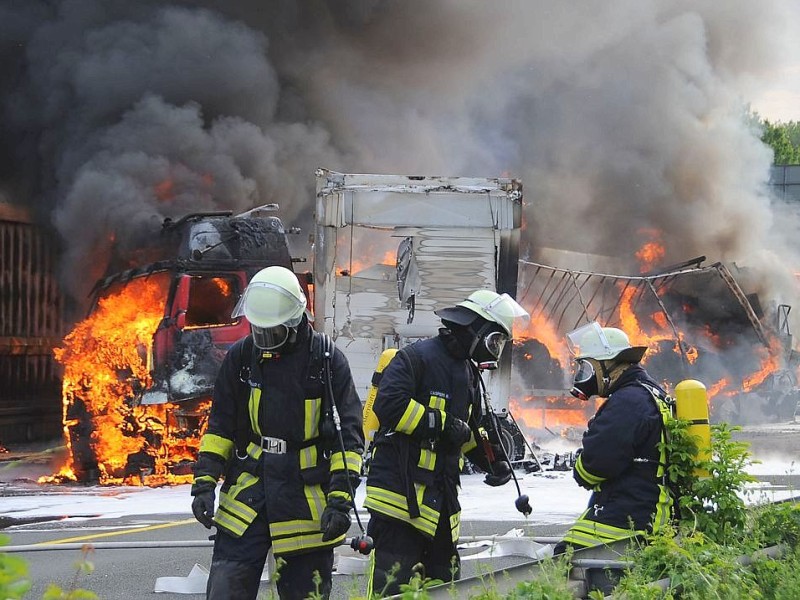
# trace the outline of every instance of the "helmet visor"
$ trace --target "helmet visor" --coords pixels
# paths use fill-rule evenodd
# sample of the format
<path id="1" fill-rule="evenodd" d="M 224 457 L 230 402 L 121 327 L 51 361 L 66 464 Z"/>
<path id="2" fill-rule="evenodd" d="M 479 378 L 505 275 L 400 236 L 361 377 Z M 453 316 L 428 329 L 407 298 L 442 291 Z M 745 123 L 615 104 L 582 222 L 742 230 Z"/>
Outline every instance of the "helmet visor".
<path id="1" fill-rule="evenodd" d="M 506 293 L 498 295 L 487 302 L 483 302 L 480 298 L 476 298 L 477 293 L 458 305 L 469 308 L 481 316 L 498 324 L 505 329 L 508 334 L 511 335 L 513 322 L 519 318 L 525 319 L 529 318 L 528 312 L 510 296 Z"/>
<path id="2" fill-rule="evenodd" d="M 571 354 L 576 357 L 582 357 L 588 354 L 592 356 L 597 356 L 601 354 L 609 354 L 612 350 L 611 346 L 601 326 L 597 322 L 593 322 L 576 329 L 566 334 L 568 347 Z"/>
<path id="3" fill-rule="evenodd" d="M 499 358 L 509 337 L 504 333 L 499 331 L 493 331 L 484 338 L 484 343 L 486 348 L 490 355 L 499 360 Z"/>
<path id="4" fill-rule="evenodd" d="M 253 324 L 262 328 L 284 325 L 288 327 L 295 327 L 301 322 L 305 309 L 305 297 L 299 298 L 283 287 L 266 282 L 251 282 L 237 304 L 232 313 L 232 319 L 244 316 Z"/>

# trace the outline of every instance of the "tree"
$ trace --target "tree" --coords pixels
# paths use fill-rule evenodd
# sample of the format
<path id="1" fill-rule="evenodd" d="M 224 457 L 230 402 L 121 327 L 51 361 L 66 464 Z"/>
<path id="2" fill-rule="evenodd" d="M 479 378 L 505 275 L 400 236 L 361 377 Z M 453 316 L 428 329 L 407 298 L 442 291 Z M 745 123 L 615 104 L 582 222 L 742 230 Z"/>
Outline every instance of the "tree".
<path id="1" fill-rule="evenodd" d="M 772 148 L 774 153 L 774 164 L 779 165 L 800 164 L 800 123 L 794 121 L 787 123 L 778 122 L 773 124 L 768 120 L 761 121 L 762 133 L 761 140 Z"/>

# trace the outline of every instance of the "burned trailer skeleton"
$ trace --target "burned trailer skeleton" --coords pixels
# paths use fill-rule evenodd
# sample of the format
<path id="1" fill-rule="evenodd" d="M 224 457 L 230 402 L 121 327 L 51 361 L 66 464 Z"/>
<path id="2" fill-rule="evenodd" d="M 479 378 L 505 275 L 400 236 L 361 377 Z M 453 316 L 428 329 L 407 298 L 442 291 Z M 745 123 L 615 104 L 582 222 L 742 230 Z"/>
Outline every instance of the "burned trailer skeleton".
<path id="1" fill-rule="evenodd" d="M 527 359 L 529 367 L 518 370 L 520 378 L 515 381 L 514 395 L 524 411 L 544 404 L 576 406 L 564 392 L 570 380 L 570 358 L 563 342 L 563 334 L 579 325 L 593 320 L 625 330 L 636 344 L 649 346 L 644 363 L 653 376 L 662 379 L 669 389 L 683 379 L 698 379 L 706 385 L 711 403 L 712 419 L 741 423 L 787 420 L 792 418 L 799 398 L 796 373 L 798 363 L 787 325 L 788 305 L 777 306 L 771 315 L 764 315 L 757 296 L 745 293 L 730 270 L 720 262 L 703 267 L 704 256 L 670 268 L 638 276 L 617 275 L 552 266 L 521 260 L 519 294 L 521 303 L 531 312 L 531 337 L 515 347 L 515 365 Z M 558 344 L 541 344 L 537 331 L 546 331 Z"/>
<path id="2" fill-rule="evenodd" d="M 516 295 L 518 259 L 521 224 L 522 186 L 517 179 L 499 178 L 435 177 L 338 173 L 322 169 L 317 170 L 317 188 L 314 281 L 315 328 L 327 332 L 347 355 L 359 394 L 365 399 L 380 353 L 387 348 L 400 348 L 414 341 L 436 335 L 441 323 L 434 310 L 463 301 L 473 290 L 484 288 Z M 524 442 L 515 426 L 506 419 L 511 376 L 511 355 L 509 343 L 498 369 L 484 374 L 495 412 L 501 416 L 507 450 L 514 456 L 524 453 Z"/>
<path id="3" fill-rule="evenodd" d="M 71 474 L 75 479 L 111 482 L 133 478 L 152 484 L 189 474 L 206 421 L 216 376 L 227 349 L 250 330 L 246 319 L 231 317 L 235 304 L 251 277 L 262 268 L 273 264 L 293 268 L 283 224 L 276 216 L 233 216 L 229 213 L 191 214 L 176 221 L 167 220 L 142 255 L 155 260 L 108 276 L 97 283 L 90 315 L 67 336 L 59 357 L 65 368 L 63 391 L 65 432 L 71 452 Z"/>
<path id="4" fill-rule="evenodd" d="M 0 453 L 4 443 L 49 439 L 60 431 L 59 372 L 51 350 L 59 343 L 65 332 L 64 298 L 58 282 L 58 245 L 51 231 L 36 224 L 27 210 L 4 203 L 0 198 L 0 390 Z"/>

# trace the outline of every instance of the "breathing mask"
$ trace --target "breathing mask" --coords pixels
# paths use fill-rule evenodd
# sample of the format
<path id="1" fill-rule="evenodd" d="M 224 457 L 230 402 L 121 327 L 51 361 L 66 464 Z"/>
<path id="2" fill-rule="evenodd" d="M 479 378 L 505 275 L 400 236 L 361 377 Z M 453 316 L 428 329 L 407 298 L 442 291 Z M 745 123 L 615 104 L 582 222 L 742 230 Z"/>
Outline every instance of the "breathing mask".
<path id="1" fill-rule="evenodd" d="M 253 341 L 256 347 L 262 350 L 275 350 L 284 346 L 284 344 L 293 342 L 297 335 L 297 327 L 290 327 L 284 324 L 280 324 L 272 327 L 261 327 L 251 324 L 251 332 L 253 337 Z"/>
<path id="2" fill-rule="evenodd" d="M 571 395 L 581 400 L 586 401 L 594 395 L 599 395 L 600 389 L 597 374 L 598 370 L 593 363 L 595 363 L 602 369 L 601 363 L 593 359 L 578 359 L 576 362 L 575 371 L 572 388 L 570 390 Z"/>
<path id="3" fill-rule="evenodd" d="M 470 357 L 478 364 L 479 368 L 486 370 L 493 370 L 497 368 L 499 359 L 501 355 L 505 345 L 508 340 L 508 335 L 502 332 L 496 323 L 484 321 L 482 326 L 473 333 L 473 337 L 469 351 Z M 473 331 L 473 326 L 469 328 Z M 478 319 L 479 322 L 484 320 Z"/>

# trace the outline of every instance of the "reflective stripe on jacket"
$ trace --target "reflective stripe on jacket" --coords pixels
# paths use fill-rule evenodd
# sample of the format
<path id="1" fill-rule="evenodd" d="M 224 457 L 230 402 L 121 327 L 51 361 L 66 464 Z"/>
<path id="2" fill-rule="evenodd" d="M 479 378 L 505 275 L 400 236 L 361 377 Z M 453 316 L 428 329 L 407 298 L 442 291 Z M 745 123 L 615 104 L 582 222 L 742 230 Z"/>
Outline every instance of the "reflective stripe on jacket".
<path id="1" fill-rule="evenodd" d="M 442 513 L 448 514 L 453 541 L 458 540 L 460 524 L 460 506 L 457 499 L 460 471 L 463 464 L 463 452 L 475 446 L 474 437 L 461 448 L 448 448 L 441 444 L 431 443 L 418 433 L 424 429 L 434 410 L 444 415 L 452 415 L 470 424 L 474 432 L 472 414 L 479 412 L 479 383 L 477 371 L 468 360 L 456 358 L 449 352 L 441 335 L 414 343 L 413 350 L 418 360 L 410 360 L 407 349 L 399 351 L 383 372 L 373 409 L 381 425 L 376 435 L 368 474 L 365 507 L 371 512 L 410 524 L 427 537 L 433 538 Z"/>
<path id="2" fill-rule="evenodd" d="M 347 483 L 349 477 L 354 487 L 358 485 L 363 450 L 362 407 L 354 387 L 348 363 L 341 351 L 335 348 L 331 366 L 333 389 L 340 420 L 345 450 L 343 455 L 338 439 L 324 440 L 320 435 L 323 406 L 323 384 L 311 358 L 312 330 L 308 327 L 298 332 L 298 347 L 291 352 L 251 362 L 246 384 L 240 378 L 249 358 L 241 357 L 241 340 L 232 347 L 226 356 L 217 379 L 208 427 L 201 441 L 200 456 L 195 473 L 195 484 L 217 479 L 212 469 L 200 468 L 206 464 L 226 464 L 225 479 L 220 492 L 219 508 L 214 518 L 217 525 L 236 537 L 241 536 L 260 511 L 267 515 L 275 555 L 294 553 L 338 545 L 345 536 L 323 543 L 319 519 L 329 496 L 335 495 L 352 501 Z M 251 437 L 244 456 L 237 456 L 235 448 L 237 411 L 245 411 Z M 272 439 L 257 443 L 263 435 Z"/>

